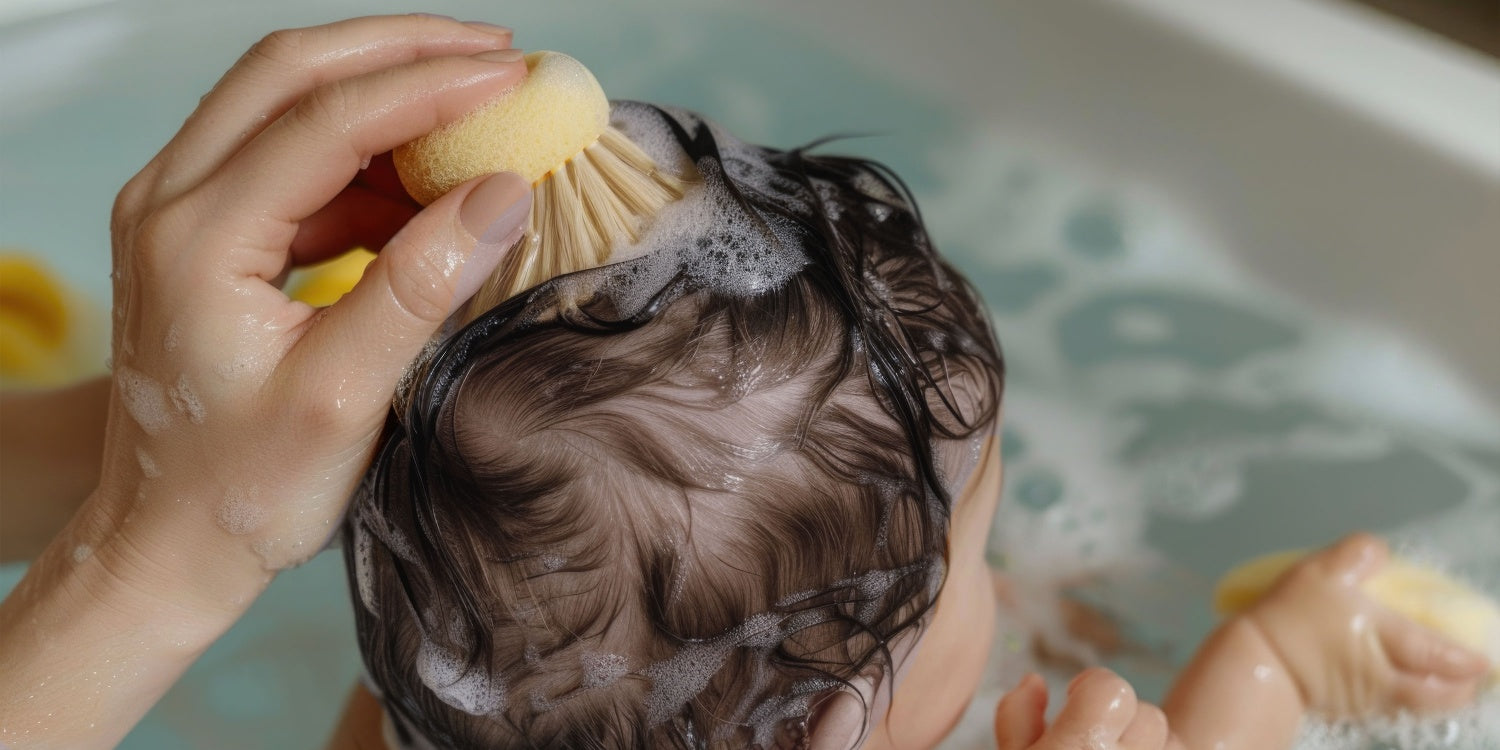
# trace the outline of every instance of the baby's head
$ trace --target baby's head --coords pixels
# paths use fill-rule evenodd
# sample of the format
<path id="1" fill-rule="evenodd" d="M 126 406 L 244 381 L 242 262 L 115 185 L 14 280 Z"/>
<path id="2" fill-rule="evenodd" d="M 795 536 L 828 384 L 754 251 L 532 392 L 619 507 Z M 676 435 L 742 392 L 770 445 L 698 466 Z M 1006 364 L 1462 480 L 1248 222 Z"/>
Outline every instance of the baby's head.
<path id="1" fill-rule="evenodd" d="M 700 183 L 657 221 L 642 257 L 549 282 L 487 311 L 442 344 L 405 389 L 381 451 L 356 497 L 344 533 L 363 660 L 399 733 L 436 748 L 791 747 L 839 693 L 860 695 L 872 716 L 930 615 L 947 568 L 950 511 L 997 417 L 1003 367 L 981 304 L 967 283 L 935 255 L 907 194 L 882 168 L 864 161 L 745 147 L 691 114 L 617 104 L 618 122 L 662 163 L 692 163 Z"/>

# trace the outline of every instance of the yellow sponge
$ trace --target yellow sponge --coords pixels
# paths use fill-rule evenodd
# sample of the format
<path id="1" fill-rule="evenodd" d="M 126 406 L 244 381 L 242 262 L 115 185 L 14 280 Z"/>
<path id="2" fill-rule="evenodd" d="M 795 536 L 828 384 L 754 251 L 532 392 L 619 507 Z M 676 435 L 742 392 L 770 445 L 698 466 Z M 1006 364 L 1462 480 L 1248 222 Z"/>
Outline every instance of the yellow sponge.
<path id="1" fill-rule="evenodd" d="M 1436 631 L 1466 647 L 1485 654 L 1492 664 L 1491 681 L 1500 681 L 1500 606 L 1480 592 L 1448 577 L 1432 568 L 1394 557 L 1361 585 L 1365 594 L 1381 605 Z M 1291 551 L 1271 554 L 1253 559 L 1235 568 L 1221 578 L 1214 591 L 1214 607 L 1221 615 L 1230 615 L 1246 609 L 1267 592 L 1280 576 L 1305 556 L 1305 552 Z"/>
<path id="2" fill-rule="evenodd" d="M 522 84 L 458 121 L 394 150 L 394 163 L 406 191 L 425 206 L 454 187 L 476 177 L 500 171 L 517 173 L 534 185 L 597 140 L 609 123 L 609 102 L 594 76 L 578 61 L 562 53 L 544 51 L 527 54 L 528 77 Z"/>

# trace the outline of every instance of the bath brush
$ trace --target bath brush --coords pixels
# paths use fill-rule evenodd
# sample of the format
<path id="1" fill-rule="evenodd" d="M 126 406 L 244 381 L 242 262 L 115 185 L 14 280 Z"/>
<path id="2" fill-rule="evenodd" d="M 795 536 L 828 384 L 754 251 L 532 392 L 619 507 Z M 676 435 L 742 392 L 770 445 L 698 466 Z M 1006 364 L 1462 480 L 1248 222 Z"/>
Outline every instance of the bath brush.
<path id="1" fill-rule="evenodd" d="M 1459 644 L 1485 654 L 1493 666 L 1489 682 L 1500 682 L 1500 605 L 1480 592 L 1451 578 L 1428 566 L 1394 557 L 1362 584 L 1364 592 L 1375 601 L 1400 614 L 1441 633 Z M 1214 608 L 1222 615 L 1230 615 L 1244 610 L 1265 594 L 1279 577 L 1306 555 L 1301 550 L 1264 555 L 1241 564 L 1221 578 L 1214 591 Z"/>
<path id="2" fill-rule="evenodd" d="M 393 160 L 403 185 L 424 206 L 456 186 L 475 177 L 501 171 L 515 172 L 532 183 L 534 199 L 524 237 L 476 297 L 473 309 L 483 310 L 518 292 L 553 277 L 605 263 L 613 246 L 637 240 L 645 225 L 663 207 L 682 196 L 684 187 L 680 179 L 659 169 L 651 158 L 609 122 L 610 105 L 596 79 L 580 62 L 559 52 L 541 51 L 524 57 L 530 73 L 522 84 L 461 119 L 395 150 Z"/>

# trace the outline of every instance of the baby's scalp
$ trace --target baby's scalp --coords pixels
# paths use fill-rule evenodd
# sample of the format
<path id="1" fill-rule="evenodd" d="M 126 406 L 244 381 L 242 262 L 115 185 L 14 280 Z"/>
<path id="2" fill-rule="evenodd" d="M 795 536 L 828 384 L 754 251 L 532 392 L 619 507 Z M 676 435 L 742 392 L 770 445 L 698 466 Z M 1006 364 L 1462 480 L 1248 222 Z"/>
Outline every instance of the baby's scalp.
<path id="1" fill-rule="evenodd" d="M 412 381 L 352 509 L 344 533 L 364 662 L 396 723 L 442 747 L 771 747 L 784 740 L 824 696 L 862 675 L 883 679 L 891 668 L 888 642 L 922 625 L 943 578 L 951 497 L 994 424 L 1004 372 L 977 294 L 934 253 L 900 181 L 871 162 L 749 147 L 692 113 L 618 102 L 614 119 L 662 164 L 692 163 L 701 181 L 652 225 L 631 260 L 549 281 L 487 311 L 441 345 Z"/>

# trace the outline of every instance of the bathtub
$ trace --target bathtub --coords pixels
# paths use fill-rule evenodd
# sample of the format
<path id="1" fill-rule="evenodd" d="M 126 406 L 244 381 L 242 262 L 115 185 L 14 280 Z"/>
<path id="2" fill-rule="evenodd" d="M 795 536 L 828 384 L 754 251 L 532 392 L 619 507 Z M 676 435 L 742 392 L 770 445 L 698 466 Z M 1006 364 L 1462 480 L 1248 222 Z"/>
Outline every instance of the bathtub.
<path id="1" fill-rule="evenodd" d="M 752 141 L 789 146 L 832 133 L 869 134 L 834 146 L 887 161 L 912 183 L 936 240 L 985 293 L 1008 357 L 1005 499 L 991 541 L 992 560 L 1023 584 L 994 652 L 994 669 L 949 748 L 984 747 L 988 710 L 1030 660 L 1032 638 L 1079 663 L 1104 662 L 1129 675 L 1147 698 L 1159 698 L 1172 672 L 1214 622 L 1206 606 L 1212 581 L 1239 560 L 1266 550 L 1319 545 L 1355 528 L 1374 529 L 1490 591 L 1500 591 L 1500 371 L 1500 251 L 1500 65 L 1357 7 L 1306 0 L 1089 0 L 909 3 L 891 0 L 745 3 L 652 0 L 623 9 L 605 2 L 517 3 L 501 14 L 486 3 L 434 2 L 427 10 L 515 25 L 518 47 L 566 49 L 590 64 L 611 96 L 675 103 L 705 112 Z M 121 184 L 156 152 L 240 51 L 271 29 L 409 8 L 392 2 L 210 3 L 179 0 L 10 0 L 0 17 L 0 245 L 40 254 L 106 318 L 109 204 Z M 240 624 L 206 654 L 124 743 L 124 748 L 274 748 L 316 746 L 327 734 L 359 667 L 340 558 L 330 553 L 280 577 Z M 1064 592 L 1106 614 L 1130 647 L 1110 652 L 1056 631 L 1050 608 Z M 22 571 L 9 565 L 0 578 L 7 591 Z"/>

